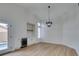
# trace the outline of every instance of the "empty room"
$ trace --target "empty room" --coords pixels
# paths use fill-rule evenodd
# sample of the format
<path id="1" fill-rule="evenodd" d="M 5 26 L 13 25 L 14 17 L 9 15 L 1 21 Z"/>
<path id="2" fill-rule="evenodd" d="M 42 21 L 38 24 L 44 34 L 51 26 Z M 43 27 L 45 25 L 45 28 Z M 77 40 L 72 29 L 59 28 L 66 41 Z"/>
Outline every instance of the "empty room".
<path id="1" fill-rule="evenodd" d="M 78 56 L 79 54 L 79 45 L 78 47 L 79 43 L 79 3 L 0 3 L 0 55 L 3 56 Z"/>

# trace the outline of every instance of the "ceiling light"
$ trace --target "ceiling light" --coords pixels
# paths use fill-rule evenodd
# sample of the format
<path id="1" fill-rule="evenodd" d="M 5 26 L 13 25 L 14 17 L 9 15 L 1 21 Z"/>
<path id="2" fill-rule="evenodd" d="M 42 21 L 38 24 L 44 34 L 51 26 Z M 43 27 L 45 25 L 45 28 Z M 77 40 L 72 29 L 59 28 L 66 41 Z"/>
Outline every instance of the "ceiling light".
<path id="1" fill-rule="evenodd" d="M 52 26 L 52 21 L 50 19 L 50 6 L 48 6 L 48 20 L 46 22 L 47 26 L 50 27 Z"/>

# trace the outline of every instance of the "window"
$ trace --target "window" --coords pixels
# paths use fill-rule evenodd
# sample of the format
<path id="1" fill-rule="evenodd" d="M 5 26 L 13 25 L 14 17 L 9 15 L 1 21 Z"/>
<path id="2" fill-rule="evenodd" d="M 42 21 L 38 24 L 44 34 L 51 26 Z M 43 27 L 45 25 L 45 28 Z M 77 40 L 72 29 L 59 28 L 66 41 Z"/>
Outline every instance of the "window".
<path id="1" fill-rule="evenodd" d="M 38 27 L 38 40 L 40 37 L 40 25 L 41 27 L 40 23 L 37 23 Z"/>
<path id="2" fill-rule="evenodd" d="M 2 23 L 0 23 L 0 50 L 3 50 L 8 48 L 8 24 Z"/>

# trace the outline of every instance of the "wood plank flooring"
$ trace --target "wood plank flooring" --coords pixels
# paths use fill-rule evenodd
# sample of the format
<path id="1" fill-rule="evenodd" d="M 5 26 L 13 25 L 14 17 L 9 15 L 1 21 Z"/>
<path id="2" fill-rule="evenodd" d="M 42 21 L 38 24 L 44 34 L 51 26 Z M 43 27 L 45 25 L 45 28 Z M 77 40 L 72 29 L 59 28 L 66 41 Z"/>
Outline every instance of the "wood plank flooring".
<path id="1" fill-rule="evenodd" d="M 34 44 L 30 46 L 17 50 L 11 53 L 6 54 L 3 56 L 77 56 L 77 54 L 75 50 L 69 47 L 62 45 L 57 44 L 43 43 L 37 43 L 39 44 Z"/>

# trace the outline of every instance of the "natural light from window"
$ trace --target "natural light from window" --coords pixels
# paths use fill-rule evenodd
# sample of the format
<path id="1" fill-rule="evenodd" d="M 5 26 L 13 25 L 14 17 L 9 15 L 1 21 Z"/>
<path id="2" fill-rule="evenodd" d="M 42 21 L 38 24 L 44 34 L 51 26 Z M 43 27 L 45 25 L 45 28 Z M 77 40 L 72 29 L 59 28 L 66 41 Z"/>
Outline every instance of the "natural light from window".
<path id="1" fill-rule="evenodd" d="M 2 23 L 0 23 L 0 50 L 3 50 L 8 48 L 8 24 Z"/>
<path id="2" fill-rule="evenodd" d="M 38 27 L 38 39 L 40 39 L 40 26 L 41 26 L 39 22 L 37 23 Z"/>

